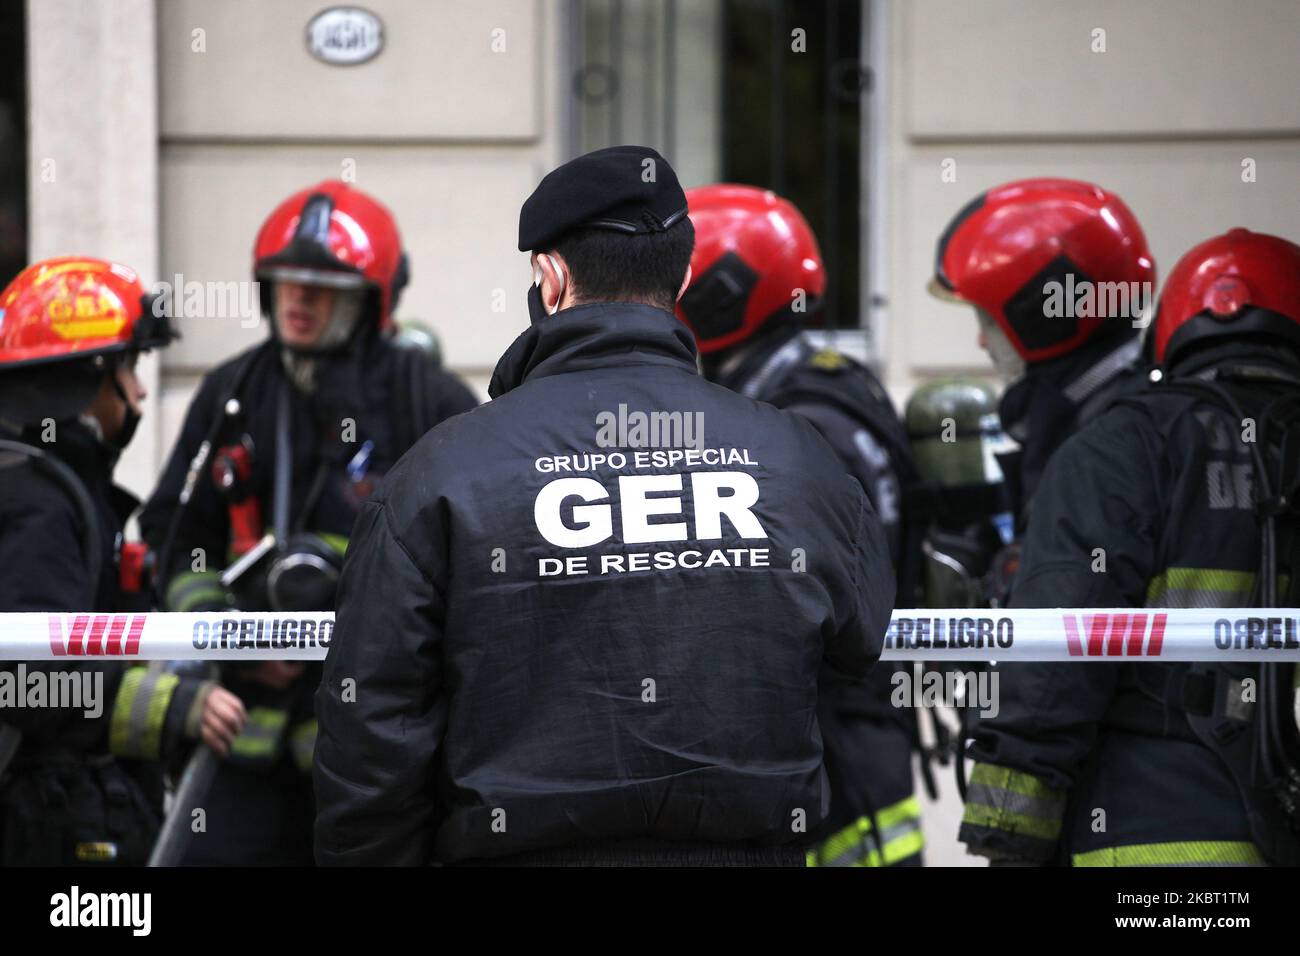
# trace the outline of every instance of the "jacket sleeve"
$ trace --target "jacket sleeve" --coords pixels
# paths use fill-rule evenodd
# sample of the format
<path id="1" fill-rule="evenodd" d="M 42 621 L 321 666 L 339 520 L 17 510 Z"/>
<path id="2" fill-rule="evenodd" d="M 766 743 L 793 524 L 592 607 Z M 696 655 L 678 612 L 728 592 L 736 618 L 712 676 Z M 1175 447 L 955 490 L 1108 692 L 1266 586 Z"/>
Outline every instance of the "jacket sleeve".
<path id="1" fill-rule="evenodd" d="M 895 577 L 885 532 L 866 496 L 853 481 L 849 486 L 857 500 L 856 519 L 846 530 L 843 540 L 847 547 L 846 589 L 842 596 L 844 609 L 837 619 L 837 631 L 826 640 L 825 652 L 826 663 L 837 678 L 861 679 L 879 658 L 892 612 L 895 592 Z"/>
<path id="2" fill-rule="evenodd" d="M 85 604 L 91 589 L 76 512 L 60 491 L 48 496 L 43 496 L 31 507 L 4 508 L 0 523 L 0 612 L 84 612 L 92 609 Z M 53 738 L 72 721 L 83 719 L 80 709 L 43 708 L 5 708 L 0 711 L 0 719 L 31 739 Z M 106 665 L 101 660 L 68 659 L 25 663 L 28 675 L 39 671 L 47 673 L 103 674 L 105 696 L 110 695 L 121 665 Z M 17 662 L 0 662 L 0 668 L 16 674 Z"/>
<path id="3" fill-rule="evenodd" d="M 65 674 L 88 675 L 96 689 L 96 706 L 91 708 L 89 699 L 85 708 L 19 708 L 0 711 L 0 719 L 10 724 L 35 745 L 57 741 L 66 733 L 74 730 L 78 721 L 94 721 L 95 730 L 85 738 L 91 747 L 104 746 L 117 757 L 147 760 L 169 759 L 180 755 L 199 735 L 202 710 L 215 682 L 180 676 L 164 671 L 160 666 L 110 661 L 56 661 L 26 662 L 25 669 L 28 677 L 39 670 L 52 677 Z M 11 670 L 17 665 L 6 663 L 2 667 Z"/>
<path id="4" fill-rule="evenodd" d="M 81 708 L 16 708 L 0 711 L 0 717 L 35 743 L 56 740 L 79 720 L 95 721 L 94 738 L 107 743 L 110 751 L 120 756 L 153 759 L 178 753 L 186 741 L 198 737 L 198 719 L 213 683 L 161 672 L 158 666 L 68 657 L 53 661 L 26 662 L 26 673 L 89 675 L 99 697 L 98 706 Z M 67 613 L 86 612 L 87 574 L 74 510 L 61 497 L 5 518 L 5 533 L 0 535 L 0 567 L 5 569 L 0 587 L 0 609 L 10 611 Z M 2 665 L 12 671 L 17 664 Z"/>
<path id="5" fill-rule="evenodd" d="M 172 544 L 167 567 L 158 569 L 165 611 L 220 610 L 228 606 L 219 578 L 225 564 L 230 534 L 227 510 L 206 471 L 199 477 Z M 218 382 L 212 375 L 203 381 L 188 410 L 179 438 L 168 459 L 158 484 L 140 515 L 141 532 L 154 554 L 159 556 L 174 517 L 180 507 L 179 499 L 192 461 L 208 433 L 220 399 Z M 202 549 L 202 564 L 196 566 L 195 549 Z"/>
<path id="6" fill-rule="evenodd" d="M 118 665 L 122 670 L 112 698 L 112 709 L 107 715 L 110 752 L 119 757 L 149 760 L 173 759 L 181 755 L 191 742 L 199 738 L 202 714 L 207 698 L 216 682 L 171 673 L 156 662 L 149 664 Z"/>
<path id="7" fill-rule="evenodd" d="M 87 604 L 88 595 L 98 592 L 98 582 L 90 582 L 81 533 L 81 518 L 71 500 L 61 489 L 34 497 L 31 502 L 4 502 L 0 514 L 0 612 L 68 612 L 93 610 Z M 33 477 L 32 481 L 44 482 L 43 478 Z"/>
<path id="8" fill-rule="evenodd" d="M 447 576 L 437 531 L 427 537 L 433 545 L 411 551 L 394 530 L 390 512 L 382 500 L 370 500 L 363 509 L 354 528 L 340 584 L 336 628 L 316 697 L 317 735 L 313 776 L 317 800 L 316 859 L 322 865 L 421 865 L 431 862 L 436 821 L 435 763 L 445 727 L 445 702 L 441 687 L 441 638 L 444 619 L 443 587 Z"/>
<path id="9" fill-rule="evenodd" d="M 1070 439 L 1050 461 L 1035 499 L 1020 569 L 1011 594 L 1012 607 L 1141 607 L 1155 560 L 1156 528 L 1162 516 L 1160 436 L 1140 412 L 1118 408 Z M 974 760 L 959 837 L 973 854 L 1050 863 L 1056 856 L 1068 795 L 1096 741 L 1098 729 L 1114 693 L 1119 664 L 1021 663 L 999 666 L 999 707 L 996 716 L 977 719 L 969 754 Z"/>

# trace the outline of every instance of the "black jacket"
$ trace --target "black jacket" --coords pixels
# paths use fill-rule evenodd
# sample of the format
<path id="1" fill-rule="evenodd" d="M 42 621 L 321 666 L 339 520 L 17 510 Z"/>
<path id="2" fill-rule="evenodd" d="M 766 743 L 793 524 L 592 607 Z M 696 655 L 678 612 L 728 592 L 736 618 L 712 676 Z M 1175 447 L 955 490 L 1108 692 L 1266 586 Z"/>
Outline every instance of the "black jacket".
<path id="1" fill-rule="evenodd" d="M 849 474 L 856 478 L 868 495 L 885 530 L 896 567 L 902 560 L 906 527 L 904 509 L 905 483 L 915 478 L 906 431 L 885 390 L 869 369 L 835 350 L 816 348 L 793 323 L 776 327 L 733 367 L 709 376 L 714 380 L 744 395 L 796 413 L 811 421 L 839 456 Z M 900 606 L 909 606 L 907 597 L 900 594 Z"/>
<path id="2" fill-rule="evenodd" d="M 92 584 L 83 542 L 86 517 L 69 491 L 47 470 L 28 458 L 5 452 L 0 457 L 0 612 L 147 611 L 147 596 L 125 593 L 119 585 L 118 553 L 124 524 L 139 502 L 111 481 L 112 457 L 82 423 L 71 421 L 57 424 L 54 441 L 43 443 L 37 429 L 21 436 L 22 441 L 61 460 L 79 479 L 92 510 L 99 553 L 99 578 Z M 87 720 L 80 711 L 57 708 L 0 710 L 0 717 L 23 732 L 23 759 L 45 748 L 99 754 L 109 752 L 109 727 L 114 714 L 112 704 L 129 666 L 125 662 L 69 657 L 56 662 L 28 662 L 25 669 L 102 673 L 105 703 L 101 717 Z M 172 753 L 181 743 L 185 719 L 201 683 L 181 678 L 169 695 L 161 750 Z M 7 670 L 17 668 L 13 662 L 0 662 Z M 156 747 L 149 753 L 129 756 L 158 756 Z"/>
<path id="3" fill-rule="evenodd" d="M 1221 863 L 1264 859 L 1295 864 L 1296 843 L 1249 771 L 1255 705 L 1243 702 L 1239 681 L 1259 678 L 1259 665 L 1150 663 L 1036 663 L 1005 666 L 999 715 L 976 722 L 970 754 L 976 760 L 961 837 L 975 853 L 1048 862 Z M 1038 491 L 1011 604 L 1021 607 L 1133 608 L 1250 606 L 1259 562 L 1260 535 L 1250 488 L 1253 468 L 1241 421 L 1217 405 L 1165 383 L 1121 400 L 1066 442 L 1047 468 Z M 1269 402 L 1287 392 L 1297 395 L 1300 367 L 1291 367 L 1292 385 L 1263 382 L 1236 394 L 1247 417 L 1259 423 Z M 1237 363 L 1272 369 L 1270 358 L 1229 357 L 1178 368 L 1183 375 L 1225 375 Z M 1110 820 L 1103 830 L 1094 825 L 1096 808 L 1105 808 Z"/>
<path id="4" fill-rule="evenodd" d="M 253 466 L 247 489 L 261 504 L 265 526 L 272 527 L 277 450 L 276 433 L 277 411 L 283 394 L 289 402 L 290 467 L 289 530 L 346 535 L 374 485 L 420 435 L 410 433 L 410 424 L 417 416 L 403 350 L 373 335 L 341 353 L 320 357 L 317 390 L 309 395 L 290 385 L 275 340 L 270 340 L 223 363 L 204 378 L 192 402 L 179 437 L 156 488 L 140 517 L 142 533 L 156 554 L 162 551 L 192 459 L 234 392 L 241 405 L 240 414 L 222 425 L 213 449 L 236 442 L 245 434 L 251 439 Z M 161 575 L 166 582 L 190 571 L 193 549 L 203 548 L 210 575 L 226 566 L 231 530 L 227 504 L 207 472 L 200 477 L 171 543 Z M 475 397 L 457 378 L 437 368 L 426 368 L 418 391 L 427 427 L 477 405 Z M 366 449 L 365 473 L 348 467 Z M 169 610 L 198 610 L 168 599 Z"/>
<path id="5" fill-rule="evenodd" d="M 477 405 L 475 397 L 456 377 L 434 366 L 425 354 L 402 349 L 371 333 L 340 351 L 316 358 L 315 389 L 308 394 L 291 382 L 274 339 L 222 363 L 203 379 L 158 486 L 140 519 L 142 530 L 163 564 L 165 607 L 175 611 L 197 611 L 225 607 L 228 600 L 243 610 L 266 610 L 265 566 L 248 574 L 229 597 L 219 582 L 220 571 L 229 563 L 232 531 L 228 504 L 206 469 L 199 477 L 191 500 L 171 534 L 180 495 L 192 458 L 217 425 L 213 450 L 249 439 L 253 463 L 245 493 L 259 504 L 265 531 L 276 528 L 275 487 L 282 465 L 289 474 L 284 544 L 296 551 L 296 535 L 326 536 L 334 556 L 346 547 L 346 537 L 367 497 L 397 460 L 429 426 Z M 193 839 L 185 862 L 199 864 L 284 865 L 310 862 L 311 817 L 309 770 L 315 728 L 311 701 L 321 670 L 313 663 L 287 688 L 271 688 L 251 678 L 248 665 L 230 664 L 221 669 L 223 681 L 247 706 L 250 720 L 208 793 L 209 828 Z M 277 418 L 282 402 L 288 403 L 287 440 L 281 448 Z M 242 406 L 236 417 L 222 415 L 232 395 Z M 195 548 L 206 556 L 206 569 L 195 570 L 192 564 Z M 329 609 L 333 599 L 322 596 L 312 601 Z"/>
<path id="6" fill-rule="evenodd" d="M 922 521 L 905 490 L 918 482 L 906 432 L 887 394 L 870 370 L 835 350 L 816 348 L 795 322 L 773 324 L 736 359 L 725 359 L 720 367 L 705 366 L 716 381 L 748 397 L 791 411 L 810 421 L 839 457 L 843 469 L 860 483 L 882 524 L 896 571 L 899 608 L 916 604 Z M 832 838 L 819 850 L 816 858 L 859 859 L 839 851 L 845 829 L 862 836 L 864 827 L 880 827 L 878 815 L 905 812 L 898 806 L 912 795 L 915 716 L 912 710 L 890 706 L 894 671 L 911 665 L 876 666 L 864 680 L 846 682 L 829 673 L 823 675 L 820 718 L 832 791 L 832 810 L 824 830 Z M 866 837 L 852 842 L 858 854 L 868 853 L 878 845 Z M 919 818 L 908 816 L 909 823 L 919 829 Z M 893 861 L 893 848 L 886 848 L 885 858 Z"/>
<path id="7" fill-rule="evenodd" d="M 1087 342 L 1083 347 L 1064 357 L 1031 365 L 1023 377 L 1008 387 L 1000 403 L 999 412 L 1003 429 L 1021 445 L 1016 451 L 998 455 L 1017 522 L 1017 534 L 1024 534 L 1035 493 L 1046 465 L 1067 438 L 1120 397 L 1138 392 L 1147 384 L 1147 368 L 1136 333 L 1131 329 L 1127 329 Z"/>
<path id="8" fill-rule="evenodd" d="M 0 662 L 10 681 L 24 674 L 29 688 L 38 671 L 48 676 L 74 674 L 84 693 L 98 693 L 98 713 L 87 707 L 0 707 L 0 720 L 21 733 L 20 744 L 0 782 L 0 865 L 45 866 L 95 863 L 143 865 L 162 810 L 162 775 L 158 760 L 179 758 L 188 742 L 198 736 L 199 717 L 211 683 L 162 671 L 158 666 L 71 654 L 51 662 Z M 54 440 L 44 444 L 38 431 L 21 436 L 27 444 L 56 457 L 71 470 L 79 495 L 27 455 L 0 452 L 0 612 L 135 612 L 147 610 L 147 596 L 127 593 L 119 585 L 118 555 L 123 523 L 136 506 L 135 499 L 111 483 L 112 456 L 82 424 L 74 421 L 57 423 Z M 90 648 L 97 630 L 103 640 L 127 623 L 119 616 L 110 623 L 102 616 L 68 613 L 56 622 L 71 646 L 81 621 L 82 648 Z M 86 552 L 88 525 L 98 542 L 96 559 Z"/>
<path id="9" fill-rule="evenodd" d="M 816 718 L 817 677 L 823 658 L 857 676 L 878 656 L 895 588 L 887 547 L 870 503 L 808 423 L 709 383 L 696 374 L 693 338 L 671 314 L 631 303 L 573 307 L 530 328 L 506 352 L 493 375 L 491 403 L 435 428 L 407 454 L 357 521 L 342 580 L 336 632 L 317 699 L 317 859 L 324 863 L 421 863 L 495 857 L 592 840 L 639 837 L 718 844 L 803 842 L 826 815 L 829 797 Z M 704 446 L 690 465 L 654 463 L 654 456 L 693 450 L 599 446 L 598 430 L 621 411 L 701 414 Z M 590 453 L 626 455 L 626 466 L 582 470 Z M 658 476 L 657 497 L 642 498 L 646 476 Z"/>

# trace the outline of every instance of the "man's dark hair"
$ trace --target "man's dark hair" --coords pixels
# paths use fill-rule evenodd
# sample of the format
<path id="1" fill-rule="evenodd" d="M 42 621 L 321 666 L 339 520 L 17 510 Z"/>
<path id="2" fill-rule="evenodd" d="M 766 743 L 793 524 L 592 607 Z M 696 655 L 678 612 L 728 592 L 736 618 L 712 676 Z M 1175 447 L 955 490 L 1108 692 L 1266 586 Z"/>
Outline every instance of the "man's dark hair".
<path id="1" fill-rule="evenodd" d="M 660 232 L 630 234 L 604 229 L 585 228 L 571 231 L 556 241 L 553 248 L 563 257 L 571 274 L 573 295 L 583 302 L 620 301 L 643 301 L 672 312 L 694 247 L 694 228 L 689 218 L 684 217 L 668 229 Z"/>

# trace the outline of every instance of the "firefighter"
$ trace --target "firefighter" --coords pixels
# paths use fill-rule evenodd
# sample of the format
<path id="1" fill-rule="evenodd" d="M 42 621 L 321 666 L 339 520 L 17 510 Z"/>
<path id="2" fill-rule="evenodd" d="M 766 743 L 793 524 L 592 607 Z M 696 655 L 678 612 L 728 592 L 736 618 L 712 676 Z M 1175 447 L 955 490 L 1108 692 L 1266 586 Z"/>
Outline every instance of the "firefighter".
<path id="1" fill-rule="evenodd" d="M 979 587 L 981 600 L 994 607 L 1005 606 L 1018 568 L 1022 541 L 1029 523 L 1033 498 L 1044 467 L 1066 438 L 1118 397 L 1142 389 L 1146 383 L 1140 331 L 1148 321 L 1156 269 L 1139 222 L 1119 196 L 1097 185 L 1068 179 L 1038 178 L 1012 182 L 982 193 L 962 208 L 946 226 L 937 243 L 935 274 L 928 287 L 937 297 L 975 307 L 980 342 L 1005 386 L 998 408 L 1001 428 L 1010 440 L 994 453 L 1013 520 L 1011 539 L 993 554 Z M 1014 664 L 998 668 L 1003 692 L 1024 674 L 1027 681 L 1060 665 Z M 966 709 L 963 736 L 970 736 L 974 710 Z M 958 782 L 964 792 L 963 752 L 959 751 Z"/>
<path id="2" fill-rule="evenodd" d="M 1020 447 L 998 455 L 1017 520 L 1017 533 L 1023 534 L 1036 484 L 1047 462 L 1066 437 L 1120 395 L 1136 391 L 1146 384 L 1139 331 L 1149 319 L 1156 268 L 1137 218 L 1117 195 L 1096 185 L 1067 179 L 1027 179 L 1006 184 L 979 195 L 955 215 L 937 242 L 936 271 L 929 288 L 936 296 L 975 307 L 981 343 L 1007 387 L 998 406 L 1003 429 Z M 1014 550 L 1003 560 L 1014 562 Z"/>
<path id="3" fill-rule="evenodd" d="M 140 524 L 159 557 L 164 607 L 170 610 L 330 610 L 332 605 L 346 539 L 361 505 L 392 466 L 426 429 L 477 404 L 471 392 L 424 350 L 401 347 L 394 340 L 393 311 L 409 275 L 397 227 L 391 213 L 372 197 L 340 181 L 326 181 L 286 198 L 269 216 L 256 237 L 253 269 L 272 334 L 268 340 L 219 366 L 205 377 L 189 409 L 180 436 Z M 320 667 L 295 661 L 224 667 L 223 679 L 249 707 L 249 720 L 206 799 L 207 830 L 196 835 L 186 860 L 202 864 L 307 864 L 311 862 L 311 756 L 315 733 L 312 699 Z"/>
<path id="4" fill-rule="evenodd" d="M 999 579 L 996 557 L 1013 542 L 1014 522 L 997 454 L 1006 451 L 1009 443 L 999 424 L 996 390 L 987 382 L 966 378 L 941 378 L 920 385 L 909 399 L 903 414 L 924 493 L 926 525 L 921 541 L 923 606 L 931 608 L 985 608 L 991 605 L 991 595 L 1004 593 L 1007 584 Z M 958 790 L 964 797 L 966 782 L 964 769 L 962 728 L 977 712 L 968 697 L 923 703 L 916 709 L 921 777 L 932 800 L 939 794 L 933 766 L 954 759 Z M 972 668 L 969 662 L 932 663 L 912 662 L 913 681 L 919 683 L 927 678 L 927 671 L 959 672 L 964 678 L 978 674 L 983 665 Z"/>
<path id="5" fill-rule="evenodd" d="M 697 374 L 695 340 L 672 312 L 688 282 L 694 232 L 675 173 L 655 150 L 627 145 L 586 154 L 549 173 L 521 209 L 518 248 L 532 253 L 531 326 L 505 352 L 492 376 L 491 403 L 435 429 L 413 449 L 359 519 L 341 583 L 337 625 L 316 704 L 321 726 L 316 758 L 318 861 L 341 864 L 494 861 L 537 864 L 802 864 L 810 836 L 827 816 L 830 797 L 817 722 L 817 679 L 824 660 L 858 680 L 879 654 L 895 591 L 886 538 L 869 500 L 807 420 L 709 383 Z"/>
<path id="6" fill-rule="evenodd" d="M 140 352 L 165 346 L 174 335 L 166 318 L 155 314 L 136 274 L 122 265 L 83 256 L 42 261 L 25 269 L 0 295 L 0 612 L 146 611 L 149 594 L 140 588 L 138 550 L 123 547 L 123 526 L 139 502 L 111 481 L 115 463 L 137 427 L 145 391 L 134 371 Z M 179 677 L 154 667 L 105 659 L 104 649 L 127 624 L 122 617 L 80 619 L 83 634 L 58 662 L 0 663 L 6 682 L 20 694 L 35 686 L 79 687 L 87 697 L 79 702 L 45 700 L 45 706 L 22 706 L 0 694 L 0 861 L 7 865 L 141 865 L 146 861 L 162 808 L 160 759 L 176 758 L 195 739 L 226 753 L 245 717 L 239 698 L 208 681 Z"/>
<path id="7" fill-rule="evenodd" d="M 1050 462 L 1039 488 L 1012 602 L 1019 607 L 1152 608 L 1298 606 L 1300 593 L 1300 246 L 1277 237 L 1235 229 L 1193 247 L 1174 267 L 1162 292 L 1152 336 L 1156 383 L 1147 391 L 1123 398 L 1070 439 Z M 979 725 L 972 750 L 975 764 L 961 836 L 971 850 L 999 862 L 1088 866 L 1274 864 L 1297 865 L 1298 775 L 1291 664 L 1118 662 L 1034 667 L 1003 692 L 1000 715 Z M 1081 639 L 1103 641 L 1144 626 L 1141 614 L 1110 621 L 1108 635 L 1090 629 Z"/>
<path id="8" fill-rule="evenodd" d="M 824 266 L 813 232 L 795 205 L 769 191 L 745 185 L 719 184 L 686 191 L 697 240 L 691 261 L 692 279 L 676 310 L 694 333 L 706 378 L 749 397 L 806 417 L 835 450 L 847 472 L 859 481 L 886 529 L 898 581 L 897 607 L 917 605 L 920 523 L 914 509 L 917 474 L 904 429 L 883 387 L 866 367 L 835 350 L 816 346 L 803 334 L 810 318 L 818 316 L 826 281 Z M 915 731 L 914 713 L 890 706 L 892 668 L 877 667 L 866 682 L 842 685 L 828 675 L 819 715 L 832 789 L 832 809 L 821 843 L 807 854 L 809 865 L 921 865 L 923 841 L 919 803 L 913 794 L 912 753 Z"/>
<path id="9" fill-rule="evenodd" d="M 995 554 L 1013 540 L 1014 524 L 997 455 L 1008 450 L 1009 443 L 1000 425 L 995 388 L 983 381 L 966 378 L 940 378 L 919 386 L 907 402 L 904 417 L 918 472 L 928 491 L 928 525 L 922 542 L 924 606 L 934 608 L 969 608 L 989 606 L 990 582 L 988 577 Z"/>

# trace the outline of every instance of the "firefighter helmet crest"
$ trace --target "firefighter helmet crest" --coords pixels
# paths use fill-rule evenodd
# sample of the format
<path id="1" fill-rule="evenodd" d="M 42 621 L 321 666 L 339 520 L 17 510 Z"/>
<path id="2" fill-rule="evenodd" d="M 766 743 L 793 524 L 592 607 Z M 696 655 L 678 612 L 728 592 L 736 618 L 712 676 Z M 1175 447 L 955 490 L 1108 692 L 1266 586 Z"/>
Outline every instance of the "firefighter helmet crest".
<path id="1" fill-rule="evenodd" d="M 0 370 L 137 350 L 165 346 L 175 335 L 166 316 L 153 314 L 152 300 L 135 272 L 123 265 L 92 257 L 63 257 L 38 262 L 24 269 L 0 295 Z"/>
<path id="2" fill-rule="evenodd" d="M 176 337 L 167 315 L 154 307 L 155 298 L 147 292 L 135 272 L 123 265 L 91 257 L 61 257 L 36 263 L 23 270 L 0 295 L 0 418 L 11 424 L 22 426 L 47 419 L 62 420 L 83 411 L 114 363 L 132 353 L 163 347 Z M 123 444 L 130 439 L 130 428 L 120 436 Z"/>
<path id="3" fill-rule="evenodd" d="M 259 230 L 254 249 L 254 274 L 258 280 L 268 284 L 283 281 L 368 293 L 368 317 L 378 328 L 387 329 L 391 325 L 393 309 L 408 278 L 407 263 L 394 217 L 383 205 L 365 193 L 341 181 L 331 179 L 295 193 L 276 207 Z M 268 316 L 272 312 L 269 289 L 263 289 L 263 310 Z"/>
<path id="4" fill-rule="evenodd" d="M 1286 338 L 1300 345 L 1300 246 L 1276 236 L 1237 228 L 1196 245 L 1179 260 L 1169 275 L 1159 301 L 1154 330 L 1154 354 L 1157 361 L 1165 364 L 1190 344 L 1210 338 L 1258 333 Z"/>

